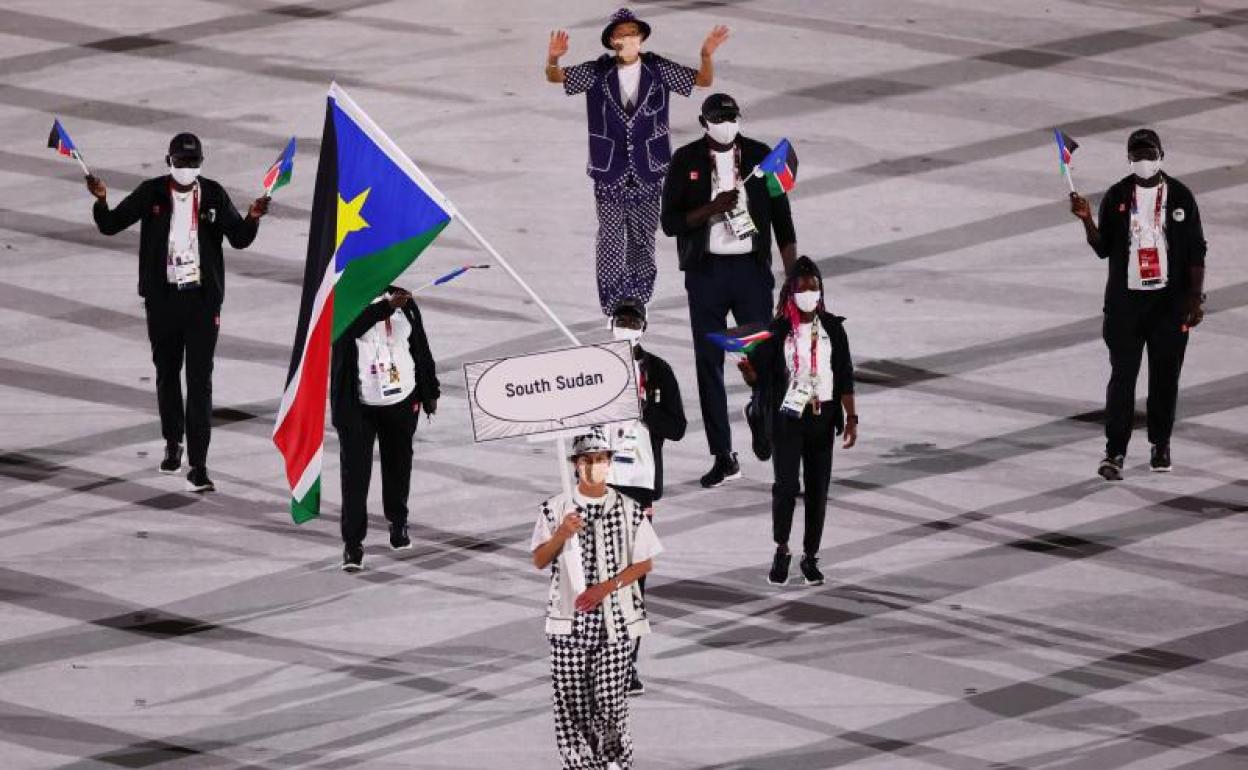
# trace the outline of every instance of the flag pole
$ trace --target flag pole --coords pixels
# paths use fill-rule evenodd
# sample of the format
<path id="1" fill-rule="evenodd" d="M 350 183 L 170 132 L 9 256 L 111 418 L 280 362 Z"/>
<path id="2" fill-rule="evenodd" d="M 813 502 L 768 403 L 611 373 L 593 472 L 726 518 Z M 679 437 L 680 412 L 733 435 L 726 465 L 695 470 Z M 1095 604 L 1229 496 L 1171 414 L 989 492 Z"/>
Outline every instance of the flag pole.
<path id="1" fill-rule="evenodd" d="M 1065 165 L 1064 168 L 1065 174 L 1068 184 L 1071 193 L 1075 193 L 1076 189 L 1074 184 L 1073 179 L 1069 165 Z"/>
<path id="2" fill-rule="evenodd" d="M 76 150 L 71 154 L 80 166 L 85 176 L 91 176 L 91 172 L 87 166 L 79 153 Z"/>
<path id="3" fill-rule="evenodd" d="M 574 346 L 578 346 L 582 344 L 579 340 L 564 324 L 547 305 L 519 275 L 492 245 L 488 242 L 462 213 L 456 210 L 455 216 L 474 238 L 507 272 L 549 318 Z"/>
<path id="4" fill-rule="evenodd" d="M 455 215 L 458 220 L 472 236 L 504 269 L 511 277 L 529 296 L 574 346 L 581 346 L 580 341 L 521 277 L 492 245 L 481 234 L 462 213 L 456 210 Z M 572 498 L 572 483 L 569 465 L 566 440 L 561 433 L 556 440 L 556 445 L 562 485 L 566 500 L 570 502 Z"/>

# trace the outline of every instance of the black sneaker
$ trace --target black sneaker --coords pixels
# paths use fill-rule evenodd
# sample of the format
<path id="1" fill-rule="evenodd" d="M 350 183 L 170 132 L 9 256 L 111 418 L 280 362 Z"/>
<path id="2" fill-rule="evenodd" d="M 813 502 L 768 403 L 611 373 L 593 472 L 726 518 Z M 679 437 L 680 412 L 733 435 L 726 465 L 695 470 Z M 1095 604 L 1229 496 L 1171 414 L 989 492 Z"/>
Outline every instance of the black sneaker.
<path id="1" fill-rule="evenodd" d="M 1110 456 L 1108 455 L 1101 460 L 1098 469 L 1098 474 L 1107 481 L 1119 481 L 1123 479 L 1124 454 Z"/>
<path id="2" fill-rule="evenodd" d="M 752 400 L 743 406 L 742 411 L 751 433 L 751 448 L 756 457 L 761 461 L 765 462 L 771 459 L 772 447 L 770 442 L 765 434 L 761 419 L 757 416 L 754 402 Z"/>
<path id="3" fill-rule="evenodd" d="M 788 577 L 791 564 L 791 553 L 786 550 L 783 551 L 778 548 L 775 553 L 772 566 L 767 579 L 770 584 L 775 585 L 786 585 L 788 581 Z"/>
<path id="4" fill-rule="evenodd" d="M 645 693 L 645 687 L 634 669 L 627 691 L 629 696 L 636 697 Z"/>
<path id="5" fill-rule="evenodd" d="M 413 547 L 406 525 L 390 525 L 390 544 L 392 550 L 409 550 Z"/>
<path id="6" fill-rule="evenodd" d="M 1172 468 L 1170 453 L 1170 449 L 1168 445 L 1153 445 L 1151 453 L 1150 465 L 1153 472 L 1164 473 L 1170 472 Z"/>
<path id="7" fill-rule="evenodd" d="M 182 444 L 178 443 L 167 443 L 163 459 L 159 466 L 159 472 L 166 474 L 174 474 L 180 471 L 183 452 Z"/>
<path id="8" fill-rule="evenodd" d="M 701 486 L 705 488 L 713 488 L 721 485 L 724 481 L 741 478 L 740 468 L 735 452 L 716 455 L 713 468 L 700 478 Z"/>
<path id="9" fill-rule="evenodd" d="M 215 485 L 208 476 L 205 467 L 192 467 L 187 476 L 187 491 L 201 493 L 212 492 L 216 491 Z"/>
<path id="10" fill-rule="evenodd" d="M 360 572 L 363 568 L 362 564 L 363 554 L 363 550 L 362 546 L 347 546 L 344 548 L 343 559 L 341 569 L 346 572 L 351 573 Z"/>
<path id="11" fill-rule="evenodd" d="M 824 576 L 818 567 L 818 556 L 804 555 L 799 564 L 801 572 L 807 586 L 818 586 L 824 584 Z"/>

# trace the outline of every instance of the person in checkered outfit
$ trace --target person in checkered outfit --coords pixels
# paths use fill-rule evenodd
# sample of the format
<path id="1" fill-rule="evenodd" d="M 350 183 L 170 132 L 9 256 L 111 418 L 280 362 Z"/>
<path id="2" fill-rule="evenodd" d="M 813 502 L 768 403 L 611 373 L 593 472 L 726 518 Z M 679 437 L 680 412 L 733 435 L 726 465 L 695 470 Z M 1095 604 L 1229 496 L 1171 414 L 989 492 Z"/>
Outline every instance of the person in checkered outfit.
<path id="1" fill-rule="evenodd" d="M 606 485 L 613 451 L 604 430 L 599 427 L 575 438 L 569 459 L 574 465 L 578 484 L 570 498 L 562 493 L 542 502 L 530 545 L 535 567 L 552 571 L 545 627 L 550 646 L 556 740 L 565 770 L 603 770 L 612 766 L 625 770 L 632 767 L 632 740 L 628 725 L 628 687 L 632 672 L 633 641 L 650 632 L 643 596 L 636 582 L 651 570 L 653 560 L 663 549 L 639 502 Z"/>
<path id="2" fill-rule="evenodd" d="M 714 82 L 713 53 L 729 35 L 728 27 L 715 26 L 702 43 L 700 67 L 696 70 L 640 49 L 652 30 L 628 9 L 618 10 L 601 33 L 601 44 L 612 53 L 569 67 L 560 67 L 559 60 L 568 50 L 568 33 L 560 29 L 551 33 L 545 71 L 546 81 L 563 85 L 566 95 L 586 94 L 589 153 L 587 173 L 593 180 L 599 226 L 597 236 L 597 285 L 602 312 L 609 317 L 620 300 L 629 297 L 650 301 L 657 273 L 654 258 L 663 180 L 671 159 L 668 113 L 671 92 L 688 97 L 695 86 L 708 87 Z"/>

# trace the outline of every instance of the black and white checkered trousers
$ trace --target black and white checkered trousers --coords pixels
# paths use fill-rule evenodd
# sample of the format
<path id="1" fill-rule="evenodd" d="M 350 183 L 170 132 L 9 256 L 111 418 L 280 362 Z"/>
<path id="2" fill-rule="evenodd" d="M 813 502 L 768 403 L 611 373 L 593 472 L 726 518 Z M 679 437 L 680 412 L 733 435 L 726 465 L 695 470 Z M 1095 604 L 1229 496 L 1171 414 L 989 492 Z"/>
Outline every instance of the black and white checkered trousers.
<path id="1" fill-rule="evenodd" d="M 622 770 L 630 770 L 632 760 L 632 740 L 628 724 L 628 686 L 632 671 L 631 656 L 633 645 L 630 639 L 624 638 L 612 643 L 605 640 L 589 642 L 570 636 L 550 635 L 550 643 L 556 740 L 565 770 L 604 770 L 612 761 Z"/>

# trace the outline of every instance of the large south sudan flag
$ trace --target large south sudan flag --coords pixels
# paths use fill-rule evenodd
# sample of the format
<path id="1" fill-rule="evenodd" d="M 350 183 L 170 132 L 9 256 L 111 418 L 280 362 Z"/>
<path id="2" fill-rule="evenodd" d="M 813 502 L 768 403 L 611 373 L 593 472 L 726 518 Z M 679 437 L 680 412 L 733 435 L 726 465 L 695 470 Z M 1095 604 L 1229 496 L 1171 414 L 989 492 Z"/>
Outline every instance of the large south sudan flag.
<path id="1" fill-rule="evenodd" d="M 333 341 L 443 230 L 455 213 L 452 205 L 383 131 L 335 84 L 330 87 L 312 210 L 301 306 L 289 371 L 272 439 L 283 456 L 292 497 L 291 510 L 295 522 L 302 523 L 319 514 L 326 401 Z"/>

